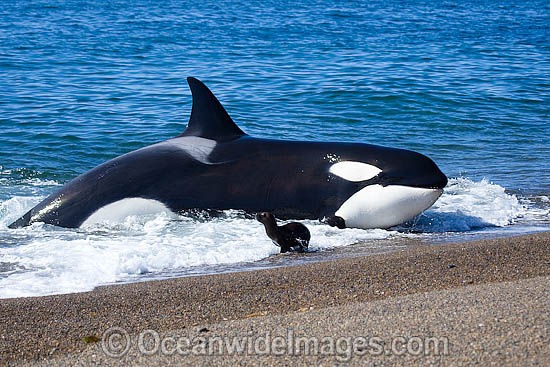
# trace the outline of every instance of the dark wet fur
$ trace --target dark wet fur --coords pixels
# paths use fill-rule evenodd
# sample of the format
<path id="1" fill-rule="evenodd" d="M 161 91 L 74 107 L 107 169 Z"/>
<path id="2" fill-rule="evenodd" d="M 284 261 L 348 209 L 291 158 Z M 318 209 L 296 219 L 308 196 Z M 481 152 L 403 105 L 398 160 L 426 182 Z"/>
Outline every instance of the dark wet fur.
<path id="1" fill-rule="evenodd" d="M 281 249 L 280 253 L 285 253 L 292 250 L 299 252 L 304 252 L 308 247 L 311 236 L 309 231 L 305 225 L 297 222 L 291 222 L 281 226 L 277 225 L 275 217 L 270 213 L 265 212 L 256 214 L 256 219 L 260 222 L 264 224 L 268 237 L 272 239 Z"/>

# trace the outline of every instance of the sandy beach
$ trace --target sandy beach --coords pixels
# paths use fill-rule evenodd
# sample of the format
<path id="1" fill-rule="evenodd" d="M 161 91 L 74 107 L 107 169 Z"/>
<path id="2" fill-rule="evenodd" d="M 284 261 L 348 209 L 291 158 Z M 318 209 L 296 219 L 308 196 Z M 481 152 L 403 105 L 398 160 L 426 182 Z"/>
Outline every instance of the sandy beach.
<path id="1" fill-rule="evenodd" d="M 91 292 L 53 296 L 0 300 L 0 365 L 305 365 L 356 365 L 360 366 L 381 365 L 511 365 L 550 365 L 550 232 L 524 236 L 440 246 L 422 246 L 399 252 L 248 272 L 222 274 L 100 287 Z M 229 349 L 227 343 L 236 342 L 243 344 L 244 350 Z"/>

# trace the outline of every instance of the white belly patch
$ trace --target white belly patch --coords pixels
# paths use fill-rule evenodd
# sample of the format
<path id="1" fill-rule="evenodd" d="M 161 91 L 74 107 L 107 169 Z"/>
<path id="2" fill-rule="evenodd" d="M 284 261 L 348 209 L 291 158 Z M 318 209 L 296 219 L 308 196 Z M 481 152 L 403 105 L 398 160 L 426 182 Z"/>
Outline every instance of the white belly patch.
<path id="1" fill-rule="evenodd" d="M 100 208 L 96 211 L 83 222 L 81 226 L 82 227 L 106 221 L 110 222 L 119 223 L 129 216 L 154 214 L 164 212 L 170 213 L 171 211 L 162 203 L 156 200 L 140 198 L 127 198 L 114 202 Z"/>
<path id="2" fill-rule="evenodd" d="M 342 205 L 335 214 L 345 220 L 346 227 L 370 229 L 368 228 L 388 228 L 402 223 L 414 217 L 429 208 L 439 198 L 443 191 L 440 189 L 428 189 L 404 186 L 392 185 L 387 186 L 375 185 L 370 185 L 357 192 L 346 201 Z"/>

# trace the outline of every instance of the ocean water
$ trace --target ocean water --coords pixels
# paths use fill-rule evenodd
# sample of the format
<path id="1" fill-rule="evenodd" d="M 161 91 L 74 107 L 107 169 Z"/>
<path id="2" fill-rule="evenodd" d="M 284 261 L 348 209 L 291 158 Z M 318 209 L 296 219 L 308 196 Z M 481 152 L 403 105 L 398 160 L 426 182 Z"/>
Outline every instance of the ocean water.
<path id="1" fill-rule="evenodd" d="M 401 249 L 407 239 L 441 243 L 550 230 L 550 2 L 537 0 L 481 1 L 269 1 L 240 4 L 226 1 L 56 1 L 0 2 L 0 297 L 31 296 L 89 290 L 102 284 L 290 264 L 324 258 L 355 249 L 360 241 L 366 254 Z M 211 88 L 240 127 L 252 136 L 281 139 L 363 142 L 415 150 L 431 157 L 451 180 L 443 195 L 431 209 L 406 224 L 387 230 L 336 229 L 306 220 L 312 234 L 311 255 L 276 255 L 278 250 L 265 235 L 259 223 L 233 210 L 216 219 L 165 215 L 130 217 L 122 222 L 71 230 L 40 224 L 13 231 L 6 226 L 68 180 L 115 156 L 178 135 L 185 129 L 192 103 L 185 77 L 196 76 Z"/>

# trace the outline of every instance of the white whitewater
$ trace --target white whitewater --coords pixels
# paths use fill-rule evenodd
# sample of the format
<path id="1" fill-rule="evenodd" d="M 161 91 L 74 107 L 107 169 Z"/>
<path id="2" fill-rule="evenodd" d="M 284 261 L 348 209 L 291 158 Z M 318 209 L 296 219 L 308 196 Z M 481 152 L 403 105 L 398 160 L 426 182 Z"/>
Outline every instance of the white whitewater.
<path id="1" fill-rule="evenodd" d="M 38 223 L 26 228 L 8 230 L 7 225 L 38 203 L 56 182 L 46 182 L 42 191 L 22 191 L 21 195 L 0 202 L 0 298 L 43 295 L 87 291 L 99 285 L 122 281 L 136 281 L 159 278 L 185 273 L 185 269 L 191 268 L 216 270 L 216 266 L 233 264 L 237 268 L 275 255 L 280 251 L 266 235 L 261 224 L 237 212 L 229 211 L 220 217 L 207 220 L 164 213 L 128 217 L 117 223 L 98 223 L 79 229 L 64 229 Z M 493 236 L 512 228 L 526 218 L 548 220 L 548 210 L 531 206 L 527 201 L 505 192 L 504 188 L 485 180 L 477 182 L 464 178 L 450 180 L 445 192 L 432 208 L 402 226 L 388 230 L 337 229 L 312 221 L 305 221 L 312 234 L 310 249 L 314 251 L 324 251 L 361 242 L 411 236 L 431 238 L 457 232 L 489 233 Z M 373 246 L 392 246 L 392 241 L 374 241 Z M 544 202 L 545 198 L 539 197 L 538 202 Z"/>

